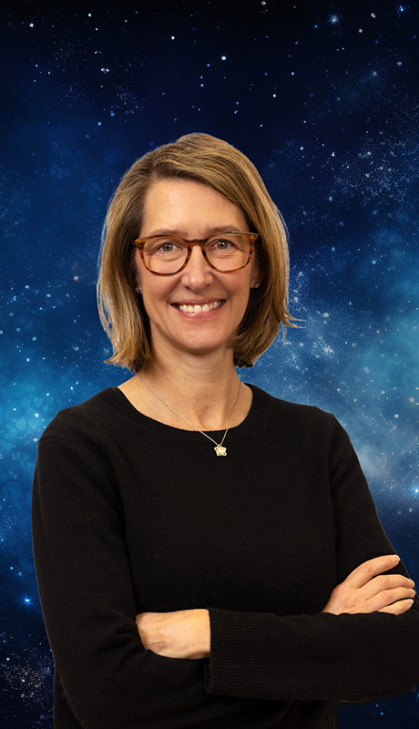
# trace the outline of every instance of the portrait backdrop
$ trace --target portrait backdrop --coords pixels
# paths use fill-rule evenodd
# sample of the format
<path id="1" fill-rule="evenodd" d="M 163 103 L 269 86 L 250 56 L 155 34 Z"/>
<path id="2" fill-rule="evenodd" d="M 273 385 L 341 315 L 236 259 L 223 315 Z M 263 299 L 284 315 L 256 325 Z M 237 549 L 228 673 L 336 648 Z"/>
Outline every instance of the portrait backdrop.
<path id="1" fill-rule="evenodd" d="M 418 368 L 419 251 L 417 239 L 419 138 L 418 126 L 419 6 L 412 0 L 405 6 L 389 0 L 346 1 L 254 0 L 238 3 L 201 1 L 109 3 L 40 3 L 16 1 L 0 11 L 0 38 L 2 62 L 1 206 L 2 234 L 1 295 L 1 486 L 0 517 L 1 623 L 0 702 L 1 725 L 10 729 L 50 729 L 52 725 L 52 656 L 45 636 L 33 565 L 30 524 L 31 487 L 38 439 L 58 410 L 82 401 L 131 374 L 103 363 L 112 351 L 97 317 L 95 290 L 101 229 L 110 196 L 130 164 L 149 150 L 189 132 L 202 131 L 226 140 L 251 157 L 290 230 L 290 308 L 301 328 L 288 331 L 285 345 L 280 337 L 252 369 L 239 371 L 242 378 L 281 398 L 318 406 L 335 414 L 350 435 L 366 475 L 385 530 L 415 580 L 419 581 Z M 413 729 L 419 722 L 418 693 L 340 709 L 341 728 Z"/>

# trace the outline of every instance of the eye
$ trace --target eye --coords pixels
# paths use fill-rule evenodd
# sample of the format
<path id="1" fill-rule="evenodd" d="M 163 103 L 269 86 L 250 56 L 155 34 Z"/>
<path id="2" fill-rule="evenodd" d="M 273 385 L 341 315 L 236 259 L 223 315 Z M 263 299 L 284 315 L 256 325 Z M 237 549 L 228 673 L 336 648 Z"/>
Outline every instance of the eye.
<path id="1" fill-rule="evenodd" d="M 158 245 L 155 250 L 158 251 L 165 253 L 163 252 L 172 252 L 175 246 L 174 242 L 168 241 Z"/>
<path id="2" fill-rule="evenodd" d="M 231 239 L 227 238 L 217 238 L 211 242 L 211 248 L 221 251 L 225 251 L 230 250 L 235 246 L 234 242 Z"/>
<path id="3" fill-rule="evenodd" d="M 151 251 L 150 250 L 151 255 L 165 255 L 177 253 L 182 252 L 184 248 L 179 242 L 172 239 L 160 239 L 155 241 Z"/>

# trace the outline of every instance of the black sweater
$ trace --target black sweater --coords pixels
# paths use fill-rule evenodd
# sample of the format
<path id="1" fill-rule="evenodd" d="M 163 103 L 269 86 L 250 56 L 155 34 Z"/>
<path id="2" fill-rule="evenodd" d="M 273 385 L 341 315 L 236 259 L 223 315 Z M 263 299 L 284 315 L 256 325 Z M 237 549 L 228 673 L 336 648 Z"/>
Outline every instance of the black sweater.
<path id="1" fill-rule="evenodd" d="M 37 577 L 46 626 L 56 665 L 54 688 L 56 729 L 171 729 L 199 726 L 206 729 L 319 728 L 337 727 L 336 702 L 372 700 L 411 691 L 419 679 L 419 603 L 402 616 L 379 613 L 335 616 L 321 612 L 334 586 L 363 561 L 394 551 L 385 535 L 349 438 L 333 416 L 318 409 L 277 400 L 253 385 L 253 406 L 244 422 L 229 431 L 226 441 L 228 457 L 217 457 L 210 442 L 199 433 L 169 427 L 139 413 L 117 387 L 108 388 L 82 404 L 59 412 L 40 439 L 33 494 L 33 536 Z M 211 655 L 207 660 L 168 659 L 143 648 L 135 623 L 136 613 L 173 611 L 208 607 L 211 626 Z M 219 442 L 223 433 L 211 433 Z"/>

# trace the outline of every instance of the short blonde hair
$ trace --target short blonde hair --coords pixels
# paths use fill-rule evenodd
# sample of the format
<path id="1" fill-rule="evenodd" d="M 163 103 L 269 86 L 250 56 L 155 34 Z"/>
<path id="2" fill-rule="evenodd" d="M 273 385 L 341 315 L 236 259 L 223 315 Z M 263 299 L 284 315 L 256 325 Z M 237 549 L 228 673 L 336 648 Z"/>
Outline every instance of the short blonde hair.
<path id="1" fill-rule="evenodd" d="M 146 193 L 152 184 L 161 179 L 186 178 L 211 186 L 240 208 L 247 220 L 250 230 L 260 235 L 254 247 L 261 276 L 260 288 L 251 290 L 245 315 L 231 344 L 234 351 L 234 364 L 239 367 L 251 367 L 259 356 L 267 349 L 277 335 L 280 322 L 285 336 L 285 326 L 292 326 L 287 297 L 289 269 L 287 228 L 279 211 L 270 197 L 256 168 L 245 155 L 225 141 L 203 133 L 191 133 L 147 153 L 135 162 L 123 177 L 109 205 L 102 236 L 100 273 L 97 288 L 98 307 L 102 324 L 112 342 L 113 354 L 106 362 L 129 368 L 131 372 L 143 369 L 152 356 L 149 322 L 142 300 L 135 292 L 135 249 L 131 242 L 140 235 Z"/>

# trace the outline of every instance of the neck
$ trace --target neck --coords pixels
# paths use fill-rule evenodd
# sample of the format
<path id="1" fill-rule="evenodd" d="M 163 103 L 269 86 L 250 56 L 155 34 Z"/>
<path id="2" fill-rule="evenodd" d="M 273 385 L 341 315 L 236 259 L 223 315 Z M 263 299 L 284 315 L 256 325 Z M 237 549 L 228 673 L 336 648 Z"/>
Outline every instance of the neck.
<path id="1" fill-rule="evenodd" d="M 163 358 L 155 355 L 152 361 L 142 373 L 135 376 L 150 387 L 172 408 L 198 428 L 204 430 L 220 430 L 227 427 L 239 390 L 240 382 L 234 367 L 232 351 L 228 350 L 220 356 L 195 358 Z M 155 398 L 155 405 L 163 415 L 165 406 Z M 238 420 L 240 418 L 240 410 L 236 407 Z"/>

